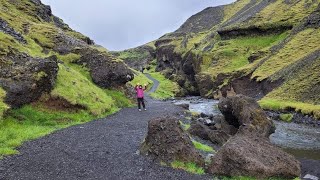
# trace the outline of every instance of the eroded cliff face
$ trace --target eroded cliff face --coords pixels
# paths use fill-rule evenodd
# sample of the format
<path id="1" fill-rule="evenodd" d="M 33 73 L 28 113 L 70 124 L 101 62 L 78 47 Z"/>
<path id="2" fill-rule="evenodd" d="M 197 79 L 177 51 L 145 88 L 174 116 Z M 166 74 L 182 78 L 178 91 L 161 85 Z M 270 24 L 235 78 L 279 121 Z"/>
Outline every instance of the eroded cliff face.
<path id="1" fill-rule="evenodd" d="M 163 72 L 168 78 L 179 83 L 185 90 L 185 94 L 197 94 L 210 98 L 216 98 L 238 94 L 243 94 L 263 101 L 269 99 L 285 102 L 291 101 L 317 105 L 320 99 L 319 94 L 319 71 L 315 70 L 319 63 L 320 38 L 319 21 L 319 15 L 320 1 L 297 0 L 289 1 L 239 0 L 232 4 L 206 9 L 190 18 L 177 31 L 165 35 L 155 42 L 157 62 L 157 70 Z"/>
<path id="2" fill-rule="evenodd" d="M 0 99 L 1 103 L 5 103 L 14 109 L 38 100 L 42 95 L 46 94 L 50 96 L 54 99 L 61 99 L 75 105 L 80 105 L 89 109 L 88 102 L 78 103 L 83 100 L 84 94 L 78 97 L 73 97 L 72 92 L 76 92 L 79 84 L 86 82 L 88 87 L 83 87 L 90 90 L 93 96 L 99 94 L 101 90 L 97 89 L 90 81 L 92 80 L 95 84 L 102 88 L 121 88 L 129 81 L 133 79 L 134 75 L 125 63 L 113 56 L 105 49 L 99 46 L 95 45 L 91 39 L 73 30 L 59 18 L 53 15 L 49 6 L 42 4 L 40 0 L 23 0 L 19 1 L 5 0 L 1 0 L 0 3 L 0 76 L 0 85 L 1 89 L 5 90 L 4 97 Z M 75 79 L 69 84 L 58 83 L 65 79 Z M 106 101 L 101 97 L 97 97 L 97 103 Z M 66 84 L 70 88 L 62 89 Z M 56 93 L 51 93 L 53 89 Z M 72 77 L 63 77 L 69 75 Z"/>

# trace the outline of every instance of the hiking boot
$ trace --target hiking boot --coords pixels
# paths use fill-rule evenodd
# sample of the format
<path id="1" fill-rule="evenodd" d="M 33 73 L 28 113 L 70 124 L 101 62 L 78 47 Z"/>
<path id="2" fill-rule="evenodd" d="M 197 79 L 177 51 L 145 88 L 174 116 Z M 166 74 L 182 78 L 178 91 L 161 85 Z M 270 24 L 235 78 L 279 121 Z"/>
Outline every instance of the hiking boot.
<path id="1" fill-rule="evenodd" d="M 141 112 L 141 109 L 138 110 Z"/>
<path id="2" fill-rule="evenodd" d="M 147 109 L 145 109 L 143 110 L 147 111 Z"/>

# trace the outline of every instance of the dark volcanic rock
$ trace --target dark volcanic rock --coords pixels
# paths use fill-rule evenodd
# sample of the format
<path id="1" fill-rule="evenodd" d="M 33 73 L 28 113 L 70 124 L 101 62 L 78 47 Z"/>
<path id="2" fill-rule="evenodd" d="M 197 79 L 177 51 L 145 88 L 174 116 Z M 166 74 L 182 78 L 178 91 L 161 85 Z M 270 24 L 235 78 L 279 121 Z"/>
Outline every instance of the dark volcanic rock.
<path id="1" fill-rule="evenodd" d="M 231 136 L 232 135 L 227 134 L 225 131 L 217 130 L 210 130 L 209 132 L 208 130 L 208 135 L 209 139 L 212 143 L 217 144 L 222 146 L 223 145 L 228 141 Z"/>
<path id="2" fill-rule="evenodd" d="M 189 18 L 176 32 L 177 33 L 182 33 L 180 32 L 189 33 L 193 32 L 196 33 L 202 31 L 208 30 L 214 26 L 222 22 L 224 16 L 223 7 L 224 6 L 220 6 L 216 7 L 209 7 L 198 13 Z"/>
<path id="3" fill-rule="evenodd" d="M 6 21 L 0 18 L 0 31 L 1 31 L 12 36 L 13 37 L 18 41 L 25 44 L 26 43 L 28 42 L 24 39 L 24 38 L 20 33 L 15 31 Z"/>
<path id="4" fill-rule="evenodd" d="M 106 88 L 121 86 L 132 80 L 134 76 L 133 72 L 121 61 L 114 59 L 114 57 L 106 53 L 99 52 L 98 50 L 90 49 L 91 48 L 81 49 L 75 50 L 78 52 L 77 53 L 81 54 L 81 58 L 76 63 L 87 66 L 89 68 L 90 72 L 92 78 L 94 83 L 95 83 L 101 87 Z"/>
<path id="5" fill-rule="evenodd" d="M 50 92 L 54 86 L 58 70 L 57 58 L 53 56 L 47 59 L 33 58 L 25 54 L 19 54 L 17 55 L 9 55 L 6 57 L 1 57 L 3 58 L 0 62 L 1 69 L 0 70 L 0 86 L 7 91 L 7 95 L 5 101 L 13 108 L 21 106 L 37 100 L 42 94 L 46 92 Z"/>
<path id="6" fill-rule="evenodd" d="M 249 134 L 253 132 L 257 133 L 258 136 L 269 137 L 270 134 L 274 133 L 275 130 L 273 122 L 270 120 L 266 114 L 261 108 L 255 99 L 251 98 L 241 95 L 230 97 L 222 99 L 219 103 L 219 108 L 225 117 L 226 121 L 231 125 L 235 126 L 237 128 L 241 131 Z"/>
<path id="7" fill-rule="evenodd" d="M 255 138 L 248 136 L 238 134 L 230 139 L 216 155 L 212 158 L 211 163 L 208 168 L 208 172 L 216 175 L 229 176 L 247 176 L 261 178 L 278 177 L 280 178 L 293 179 L 300 176 L 300 164 L 293 156 L 286 153 L 280 149 L 271 144 L 267 138 Z"/>
<path id="8" fill-rule="evenodd" d="M 202 123 L 197 121 L 192 123 L 188 131 L 191 135 L 197 136 L 204 140 L 208 140 L 215 144 L 221 145 L 221 146 L 226 143 L 231 136 L 224 131 L 220 130 L 213 130 L 211 129 L 207 126 Z"/>
<path id="9" fill-rule="evenodd" d="M 148 126 L 148 133 L 145 140 L 141 146 L 141 153 L 145 155 L 150 155 L 158 160 L 170 163 L 176 160 L 184 162 L 193 162 L 200 166 L 204 167 L 204 161 L 201 155 L 197 152 L 192 143 L 189 137 L 182 129 L 180 125 L 179 120 L 173 117 L 166 117 L 162 118 L 159 118 L 149 121 Z"/>

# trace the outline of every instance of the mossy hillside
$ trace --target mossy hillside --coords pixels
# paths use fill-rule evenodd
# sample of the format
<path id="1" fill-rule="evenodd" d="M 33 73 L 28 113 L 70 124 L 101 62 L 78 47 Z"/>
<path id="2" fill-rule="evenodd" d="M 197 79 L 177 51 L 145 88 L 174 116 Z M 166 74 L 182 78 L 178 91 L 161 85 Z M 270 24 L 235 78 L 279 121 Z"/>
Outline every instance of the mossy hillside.
<path id="1" fill-rule="evenodd" d="M 160 99 L 162 100 L 174 97 L 180 92 L 180 87 L 177 83 L 172 81 L 168 79 L 163 75 L 159 72 L 152 72 L 154 73 L 149 73 L 153 78 L 159 81 L 159 85 L 156 91 L 155 92 L 150 94 L 151 96 L 152 97 L 156 99 Z"/>
<path id="2" fill-rule="evenodd" d="M 294 0 L 289 2 L 281 1 L 276 1 L 271 4 L 265 8 L 255 16 L 254 15 L 253 19 L 248 22 L 248 24 L 262 27 L 264 26 L 268 26 L 291 25 L 296 25 L 300 23 L 302 19 L 306 17 L 310 14 L 316 9 L 320 2 L 319 0 Z"/>
<path id="3" fill-rule="evenodd" d="M 295 0 L 291 1 L 275 1 L 271 3 L 249 19 L 250 20 L 235 22 L 237 23 L 232 23 L 223 29 L 245 29 L 251 27 L 258 27 L 261 29 L 267 29 L 279 27 L 285 27 L 294 26 L 300 23 L 302 19 L 306 17 L 314 11 L 317 7 L 320 1 L 318 0 Z M 231 5 L 225 7 L 225 13 L 226 15 L 225 20 L 227 21 L 230 16 L 230 20 L 233 17 L 227 14 L 235 14 L 234 12 L 238 10 L 238 12 L 241 10 L 242 14 L 243 13 L 252 9 L 256 8 L 255 6 L 262 2 L 261 0 L 257 1 L 256 3 L 251 5 L 248 9 L 239 9 L 250 3 L 247 0 L 240 0 Z"/>
<path id="4" fill-rule="evenodd" d="M 252 0 L 240 0 L 242 1 L 237 1 L 231 4 L 225 6 L 224 9 L 224 22 L 228 20 L 243 8 L 244 8 L 244 6 L 248 4 Z"/>
<path id="5" fill-rule="evenodd" d="M 313 52 L 319 50 L 320 34 L 320 30 L 311 28 L 303 31 L 292 37 L 292 38 L 283 48 L 279 50 L 279 52 L 274 55 L 266 61 L 254 71 L 252 77 L 256 78 L 260 81 L 265 79 L 271 76 L 277 72 L 293 63 L 294 63 Z"/>
<path id="6" fill-rule="evenodd" d="M 281 34 L 276 34 L 263 36 L 259 36 L 239 37 L 234 39 L 217 41 L 215 46 L 210 52 L 202 53 L 201 55 L 203 59 L 201 67 L 201 71 L 210 73 L 214 77 L 221 73 L 225 74 L 229 74 L 236 71 L 240 70 L 250 63 L 248 60 L 249 56 L 256 52 L 261 51 L 268 52 L 269 48 L 283 40 L 287 35 L 287 33 L 283 33 Z"/>
<path id="7" fill-rule="evenodd" d="M 5 111 L 9 108 L 8 105 L 5 104 L 4 99 L 6 94 L 4 90 L 0 87 L 0 120 L 2 120 L 3 115 Z"/>
<path id="8" fill-rule="evenodd" d="M 59 71 L 57 79 L 56 86 L 51 93 L 52 96 L 57 97 L 61 97 L 65 99 L 69 102 L 74 105 L 81 105 L 85 107 L 93 114 L 98 116 L 104 114 L 109 111 L 113 108 L 114 100 L 109 96 L 100 88 L 95 85 L 80 73 L 69 67 L 63 65 L 59 65 Z"/>
<path id="9" fill-rule="evenodd" d="M 150 89 L 153 85 L 153 81 L 149 79 L 142 73 L 136 70 L 134 70 L 132 69 L 135 75 L 134 79 L 130 82 L 128 83 L 133 87 L 134 87 L 139 84 L 141 85 L 145 85 L 146 84 L 148 89 Z"/>

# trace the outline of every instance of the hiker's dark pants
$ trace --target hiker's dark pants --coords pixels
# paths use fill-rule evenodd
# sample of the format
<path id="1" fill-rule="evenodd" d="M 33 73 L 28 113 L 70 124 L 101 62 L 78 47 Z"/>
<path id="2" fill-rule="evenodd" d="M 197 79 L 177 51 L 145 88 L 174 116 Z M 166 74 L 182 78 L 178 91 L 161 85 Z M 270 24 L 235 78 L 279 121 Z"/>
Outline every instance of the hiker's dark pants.
<path id="1" fill-rule="evenodd" d="M 144 98 L 137 98 L 138 104 L 138 108 L 141 109 L 141 103 L 142 105 L 145 110 L 145 105 Z"/>

